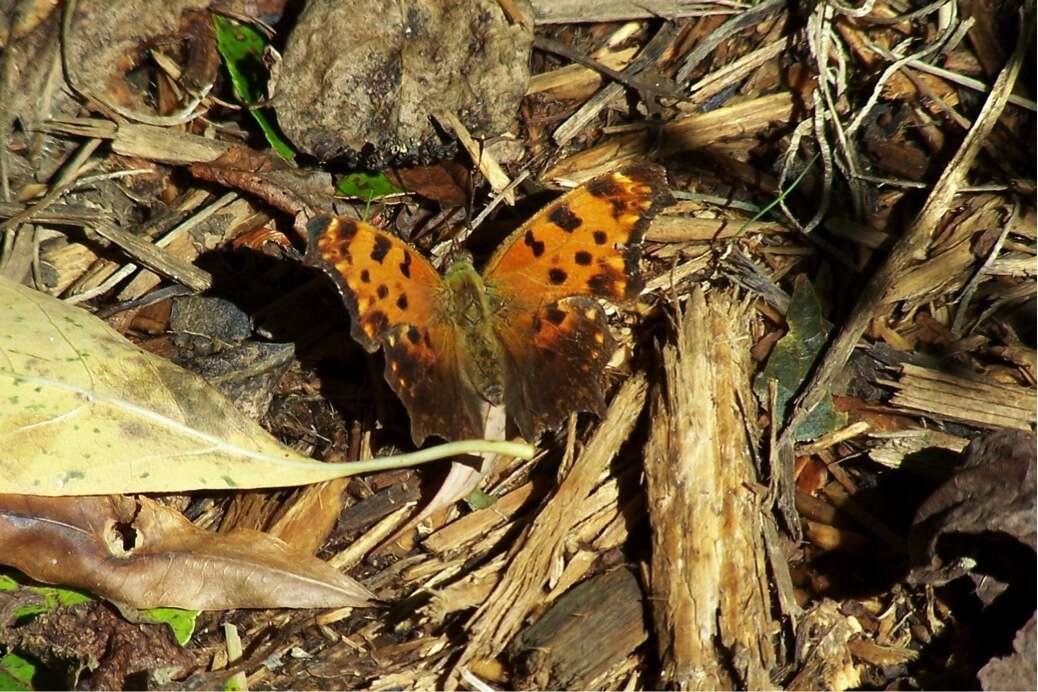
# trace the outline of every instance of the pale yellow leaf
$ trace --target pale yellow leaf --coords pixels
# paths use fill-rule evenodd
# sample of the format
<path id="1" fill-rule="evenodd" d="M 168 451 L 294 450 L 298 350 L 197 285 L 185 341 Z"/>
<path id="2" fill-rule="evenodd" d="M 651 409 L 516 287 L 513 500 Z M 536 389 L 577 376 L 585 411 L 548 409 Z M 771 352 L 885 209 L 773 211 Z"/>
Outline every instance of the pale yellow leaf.
<path id="1" fill-rule="evenodd" d="M 344 464 L 319 463 L 293 452 L 237 411 L 232 404 L 201 378 L 138 348 L 90 313 L 0 277 L 0 492 L 45 495 L 75 495 L 295 486 L 383 468 L 406 466 L 454 454 L 486 451 L 530 457 L 532 447 L 504 442 L 467 441 L 425 450 L 410 455 Z"/>

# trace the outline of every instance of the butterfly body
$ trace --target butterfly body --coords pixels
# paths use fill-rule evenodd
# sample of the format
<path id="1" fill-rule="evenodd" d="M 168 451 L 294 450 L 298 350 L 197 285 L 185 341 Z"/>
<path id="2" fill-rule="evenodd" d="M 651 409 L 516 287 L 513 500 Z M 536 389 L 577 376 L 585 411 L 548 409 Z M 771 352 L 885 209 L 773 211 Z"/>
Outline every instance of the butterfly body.
<path id="1" fill-rule="evenodd" d="M 501 404 L 504 388 L 502 364 L 504 353 L 493 329 L 496 307 L 491 301 L 482 278 L 472 263 L 471 257 L 466 254 L 453 260 L 444 275 L 444 285 L 442 319 L 451 321 L 460 336 L 459 345 L 460 370 L 480 395 L 489 402 L 495 404 Z"/>
<path id="2" fill-rule="evenodd" d="M 604 412 L 601 376 L 614 346 L 599 298 L 622 304 L 636 297 L 641 285 L 638 263 L 642 233 L 659 208 L 670 202 L 662 170 L 655 165 L 637 164 L 597 177 L 550 203 L 505 240 L 479 273 L 468 255 L 459 252 L 442 276 L 417 250 L 400 239 L 360 221 L 319 215 L 309 223 L 307 263 L 323 269 L 336 283 L 352 318 L 351 334 L 369 353 L 383 348 L 386 360 L 385 378 L 410 412 L 412 436 L 420 445 L 429 434 L 455 440 L 482 436 L 487 404 L 502 404 L 525 438 L 534 442 L 542 431 L 560 424 L 572 411 Z"/>

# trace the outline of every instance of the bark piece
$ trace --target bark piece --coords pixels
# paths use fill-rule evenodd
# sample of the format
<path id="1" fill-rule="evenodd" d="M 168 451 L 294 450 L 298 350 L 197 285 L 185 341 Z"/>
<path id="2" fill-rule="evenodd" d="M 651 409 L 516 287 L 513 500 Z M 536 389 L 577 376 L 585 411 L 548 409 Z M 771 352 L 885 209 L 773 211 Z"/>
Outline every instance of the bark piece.
<path id="1" fill-rule="evenodd" d="M 753 689 L 772 688 L 769 672 L 775 662 L 769 635 L 776 628 L 771 619 L 763 535 L 763 518 L 756 495 L 750 490 L 758 481 L 750 446 L 757 434 L 742 417 L 753 400 L 750 393 L 749 312 L 731 293 L 715 294 L 708 300 L 701 288 L 694 290 L 679 325 L 677 343 L 664 347 L 664 381 L 653 397 L 652 431 L 645 458 L 650 519 L 653 531 L 652 604 L 662 666 L 661 686 L 700 689 L 747 687 Z"/>
<path id="2" fill-rule="evenodd" d="M 592 680 L 631 654 L 648 636 L 644 607 L 644 595 L 636 575 L 629 568 L 621 568 L 592 578 L 578 585 L 561 598 L 535 623 L 519 634 L 509 648 L 518 676 L 509 682 L 517 689 L 587 689 Z"/>

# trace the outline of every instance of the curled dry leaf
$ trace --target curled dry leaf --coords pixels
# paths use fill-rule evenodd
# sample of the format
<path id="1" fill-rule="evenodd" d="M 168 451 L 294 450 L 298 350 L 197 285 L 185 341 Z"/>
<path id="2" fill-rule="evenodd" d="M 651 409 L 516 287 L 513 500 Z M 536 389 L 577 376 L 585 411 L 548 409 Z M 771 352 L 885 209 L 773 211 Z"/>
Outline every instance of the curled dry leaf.
<path id="1" fill-rule="evenodd" d="M 374 596 L 360 584 L 316 558 L 297 551 L 273 536 L 243 528 L 219 535 L 197 528 L 179 513 L 146 498 L 134 499 L 119 495 L 70 498 L 52 498 L 17 495 L 0 495 L 0 561 L 39 581 L 84 589 L 114 602 L 138 608 L 173 607 L 201 610 L 240 608 L 319 608 L 370 605 Z"/>
<path id="2" fill-rule="evenodd" d="M 1033 573 L 1033 552 L 1038 544 L 1035 527 L 1036 507 L 1034 490 L 1036 469 L 1035 437 L 1033 433 L 1004 430 L 990 434 L 971 443 L 967 449 L 962 467 L 932 493 L 917 511 L 912 527 L 911 546 L 914 567 L 908 581 L 919 584 L 942 584 L 967 573 L 961 559 L 981 544 L 1000 534 L 1017 543 L 1024 552 L 1031 551 L 1031 564 L 1021 573 L 1017 568 L 1008 572 L 1022 578 Z M 955 535 L 972 537 L 971 545 L 959 545 L 953 556 L 939 550 L 941 539 Z M 1010 545 L 1001 544 L 998 554 Z"/>

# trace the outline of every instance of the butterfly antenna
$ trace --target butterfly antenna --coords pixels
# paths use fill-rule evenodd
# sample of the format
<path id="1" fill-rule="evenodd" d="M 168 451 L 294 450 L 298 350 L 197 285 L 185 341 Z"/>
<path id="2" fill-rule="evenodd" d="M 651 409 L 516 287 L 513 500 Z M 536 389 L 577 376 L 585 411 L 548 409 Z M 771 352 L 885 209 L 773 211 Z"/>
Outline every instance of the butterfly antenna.
<path id="1" fill-rule="evenodd" d="M 369 190 L 368 192 L 364 210 L 362 217 L 363 221 L 367 222 L 370 216 L 370 211 L 372 202 L 374 198 L 374 192 Z"/>

